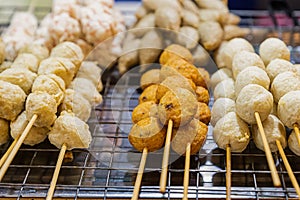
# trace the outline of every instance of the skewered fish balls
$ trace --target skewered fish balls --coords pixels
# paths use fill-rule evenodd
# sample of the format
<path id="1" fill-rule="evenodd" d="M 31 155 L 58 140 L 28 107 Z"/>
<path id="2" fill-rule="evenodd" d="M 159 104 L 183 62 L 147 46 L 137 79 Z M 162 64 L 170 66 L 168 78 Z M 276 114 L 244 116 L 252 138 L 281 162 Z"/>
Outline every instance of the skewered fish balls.
<path id="1" fill-rule="evenodd" d="M 18 55 L 11 66 L 13 68 L 25 68 L 35 73 L 37 73 L 39 65 L 39 61 L 36 56 L 32 55 L 34 54 L 26 53 L 19 53 Z"/>
<path id="2" fill-rule="evenodd" d="M 246 68 L 250 66 L 254 66 L 258 67 L 262 69 L 265 69 L 265 66 L 263 62 L 259 56 L 255 53 L 247 51 L 243 51 L 236 53 L 232 61 L 232 70 L 234 79 L 236 79 L 237 75 Z"/>
<path id="3" fill-rule="evenodd" d="M 274 78 L 279 74 L 288 71 L 295 72 L 296 74 L 296 69 L 293 65 L 293 64 L 288 61 L 281 59 L 274 59 L 267 65 L 266 70 L 267 73 L 270 78 L 271 82 L 273 82 Z"/>
<path id="4" fill-rule="evenodd" d="M 293 129 L 293 125 L 296 124 L 300 124 L 300 114 L 299 116 L 300 110 L 300 106 L 299 108 L 300 102 L 300 92 L 299 90 L 297 91 L 293 91 L 289 92 L 282 97 L 280 99 L 278 103 L 277 109 L 277 113 L 279 118 L 288 128 Z"/>
<path id="5" fill-rule="evenodd" d="M 146 148 L 150 151 L 154 151 L 160 149 L 163 145 L 165 141 L 166 132 L 166 128 L 161 124 L 159 119 L 152 117 L 148 118 L 146 118 L 141 120 L 137 123 L 133 125 L 130 132 L 128 136 L 129 141 L 133 147 L 139 151 L 143 151 L 144 148 Z"/>
<path id="6" fill-rule="evenodd" d="M 49 52 L 48 48 L 47 48 L 44 46 L 38 44 L 32 43 L 33 44 L 29 44 L 25 46 L 19 50 L 19 54 L 23 54 L 23 53 L 27 54 L 31 54 L 35 56 L 37 57 L 35 58 L 37 58 L 39 62 L 45 59 L 49 56 Z"/>
<path id="7" fill-rule="evenodd" d="M 195 95 L 189 91 L 185 89 L 181 88 L 176 88 L 176 89 L 172 91 L 168 91 L 160 100 L 159 104 L 158 105 L 158 115 L 160 120 L 162 124 L 167 124 L 170 119 L 174 122 L 173 123 L 174 127 L 177 127 L 182 126 L 186 124 L 193 118 L 196 113 L 198 104 L 197 105 L 197 100 Z"/>
<path id="8" fill-rule="evenodd" d="M 290 52 L 285 43 L 279 39 L 277 38 L 268 38 L 262 42 L 259 48 L 259 53 L 265 65 L 267 65 L 273 60 L 277 58 L 289 61 L 290 59 Z"/>
<path id="9" fill-rule="evenodd" d="M 160 69 L 154 69 L 150 70 L 144 73 L 141 77 L 140 81 L 140 85 L 143 90 L 149 86 L 154 84 L 158 84 L 160 81 Z"/>
<path id="10" fill-rule="evenodd" d="M 28 94 L 30 93 L 32 85 L 37 75 L 29 70 L 24 68 L 10 68 L 8 69 L 7 69 L 0 74 L 0 80 L 12 83 L 13 84 L 17 85 L 22 88 L 25 93 Z"/>
<path id="11" fill-rule="evenodd" d="M 226 68 L 222 68 L 217 71 L 211 76 L 210 83 L 211 88 L 214 89 L 217 85 L 217 84 L 226 79 L 233 78 L 232 71 L 230 69 Z"/>
<path id="12" fill-rule="evenodd" d="M 25 98 L 26 100 L 26 95 L 25 93 L 19 86 L 3 81 L 0 80 L 0 108 L 1 106 L 0 113 L 0 118 L 2 118 L 8 120 L 14 120 L 18 115 L 24 108 Z"/>
<path id="13" fill-rule="evenodd" d="M 51 95 L 45 92 L 36 92 L 34 93 L 30 93 L 27 98 L 25 108 L 26 106 L 26 112 L 27 120 L 29 121 L 35 114 L 38 116 L 35 122 L 34 123 L 35 126 L 40 127 L 49 127 L 53 124 L 57 117 L 56 114 L 57 110 L 57 106 L 55 98 Z"/>
<path id="14" fill-rule="evenodd" d="M 88 148 L 92 140 L 91 134 L 89 130 L 89 126 L 83 121 L 78 118 L 79 117 L 74 116 L 74 114 L 63 111 L 59 117 L 56 119 L 52 129 L 49 133 L 48 136 L 49 140 L 52 144 L 58 148 L 61 148 L 63 144 L 66 144 L 68 150 L 71 150 L 77 148 Z"/>
<path id="15" fill-rule="evenodd" d="M 193 56 L 189 50 L 180 45 L 176 44 L 172 44 L 165 48 L 162 54 L 161 55 L 159 60 L 160 64 L 164 65 L 171 59 L 177 60 L 179 59 L 183 59 L 191 63 L 193 63 Z"/>
<path id="16" fill-rule="evenodd" d="M 198 86 L 195 91 L 197 97 L 197 101 L 200 102 L 204 102 L 202 103 L 208 104 L 209 102 L 210 97 L 209 94 L 208 90 L 206 88 L 199 86 Z"/>
<path id="17" fill-rule="evenodd" d="M 84 78 L 75 78 L 71 83 L 69 86 L 69 88 L 74 90 L 79 93 L 86 99 L 90 102 L 91 105 L 96 105 L 101 103 L 103 99 L 102 98 L 101 94 L 99 93 L 97 89 L 93 84 L 92 82 Z"/>
<path id="18" fill-rule="evenodd" d="M 132 113 L 132 119 L 133 123 L 139 123 L 137 122 L 143 119 L 151 117 L 157 117 L 158 115 L 158 111 L 157 104 L 153 101 L 148 101 L 140 104 L 136 107 L 134 109 Z"/>
<path id="19" fill-rule="evenodd" d="M 50 130 L 46 127 L 39 127 L 33 126 L 30 130 L 23 143 L 27 145 L 33 146 L 42 142 L 47 138 L 48 133 Z M 10 132 L 12 137 L 15 138 L 21 134 L 24 130 L 29 122 L 26 117 L 26 111 L 24 111 L 18 116 L 16 120 L 11 122 L 10 126 L 11 132 Z"/>
<path id="20" fill-rule="evenodd" d="M 87 122 L 90 116 L 91 112 L 91 106 L 88 100 L 85 99 L 81 94 L 77 92 L 72 89 L 66 89 L 63 101 L 59 108 L 60 111 L 64 111 L 63 110 L 74 113 L 76 117 L 77 117 L 82 120 L 82 121 Z"/>
<path id="21" fill-rule="evenodd" d="M 240 118 L 241 118 L 249 124 L 256 124 L 255 112 L 258 112 L 262 121 L 264 121 L 268 116 L 271 112 L 273 107 L 273 97 L 271 93 L 263 87 L 259 85 L 255 84 L 249 84 L 242 89 L 238 95 L 236 101 L 236 111 Z"/>
<path id="22" fill-rule="evenodd" d="M 234 152 L 241 152 L 245 150 L 250 140 L 250 131 L 248 127 L 248 124 L 243 121 L 235 112 L 229 112 L 217 122 L 213 130 L 213 137 L 219 148 L 224 149 L 226 149 L 226 145 L 229 144 L 231 145 L 231 151 Z"/>
<path id="23" fill-rule="evenodd" d="M 270 91 L 272 92 L 274 99 L 275 102 L 277 103 L 282 96 L 291 91 L 300 90 L 300 75 L 299 77 L 296 73 L 290 72 L 287 71 L 276 76 L 276 77 L 273 81 L 271 86 L 271 90 Z"/>
<path id="24" fill-rule="evenodd" d="M 191 153 L 192 155 L 197 153 L 201 148 L 205 142 L 208 129 L 207 125 L 196 119 L 192 119 L 187 125 L 183 126 L 178 129 L 175 129 L 173 133 L 171 146 L 174 151 L 178 154 L 180 155 L 184 155 L 185 153 L 187 144 L 190 143 L 191 145 Z"/>
<path id="25" fill-rule="evenodd" d="M 267 74 L 264 70 L 260 68 L 255 66 L 251 66 L 244 69 L 244 70 L 240 72 L 236 78 L 235 86 L 235 90 L 236 94 L 239 94 L 243 87 L 250 84 L 257 84 L 262 86 L 266 89 L 269 90 L 270 84 L 270 80 Z"/>
<path id="26" fill-rule="evenodd" d="M 41 75 L 36 78 L 32 86 L 32 92 L 36 92 L 40 91 L 41 92 L 45 92 L 49 94 L 54 96 L 58 105 L 60 105 L 64 97 L 65 88 L 65 84 L 63 80 L 59 77 L 53 74 L 48 74 L 46 75 Z"/>
<path id="27" fill-rule="evenodd" d="M 232 62 L 235 55 L 236 54 L 239 52 L 244 51 L 242 50 L 254 53 L 254 49 L 252 45 L 246 40 L 242 38 L 235 38 L 231 40 L 225 45 L 225 46 L 223 50 L 223 57 L 225 64 L 227 68 L 232 69 Z"/>
<path id="28" fill-rule="evenodd" d="M 291 151 L 297 155 L 300 156 L 300 150 L 299 145 L 295 131 L 293 130 L 289 137 L 288 141 L 288 145 Z"/>
<path id="29" fill-rule="evenodd" d="M 229 98 L 234 100 L 236 99 L 235 84 L 233 79 L 231 78 L 227 78 L 229 79 L 226 79 L 217 84 L 217 86 L 215 87 L 213 95 L 214 95 L 214 99 L 223 98 Z"/>
<path id="30" fill-rule="evenodd" d="M 211 114 L 211 119 L 210 124 L 211 122 L 212 126 L 215 126 L 218 121 L 224 116 L 228 113 L 231 112 L 235 112 L 235 101 L 231 99 L 227 98 L 218 98 L 214 103 L 212 107 Z"/>
<path id="31" fill-rule="evenodd" d="M 276 140 L 279 140 L 283 148 L 287 147 L 286 135 L 286 131 L 283 123 L 274 115 L 269 115 L 267 119 L 262 122 L 267 140 L 271 151 L 274 152 L 278 151 L 277 145 L 276 144 Z M 252 128 L 252 137 L 255 144 L 257 148 L 264 151 L 264 145 L 262 141 L 261 135 L 260 133 L 257 125 L 253 125 Z"/>
<path id="32" fill-rule="evenodd" d="M 156 97 L 157 90 L 159 86 L 157 85 L 151 85 L 145 89 L 142 93 L 139 98 L 139 102 L 140 104 L 144 102 L 150 101 L 154 101 L 154 102 L 158 103 L 158 101 Z"/>
<path id="33" fill-rule="evenodd" d="M 206 124 L 209 124 L 211 117 L 211 112 L 207 104 L 200 102 L 198 102 L 198 106 L 197 111 L 194 117 L 196 119 L 197 119 Z"/>
<path id="34" fill-rule="evenodd" d="M 6 143 L 7 141 L 8 143 L 9 137 L 9 122 L 7 120 L 1 119 L 0 120 L 0 131 L 1 129 L 0 136 L 0 145 L 2 145 Z"/>

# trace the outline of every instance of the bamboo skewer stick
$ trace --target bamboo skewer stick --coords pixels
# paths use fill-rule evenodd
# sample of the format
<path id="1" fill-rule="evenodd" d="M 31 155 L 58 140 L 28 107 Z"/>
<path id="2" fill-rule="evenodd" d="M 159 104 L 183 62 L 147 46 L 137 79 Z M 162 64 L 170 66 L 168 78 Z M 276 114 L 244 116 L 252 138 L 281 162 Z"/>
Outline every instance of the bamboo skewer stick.
<path id="1" fill-rule="evenodd" d="M 183 188 L 184 186 L 183 198 L 181 199 L 186 200 L 188 199 L 188 194 L 189 178 L 190 161 L 191 145 L 189 142 L 186 147 L 185 164 L 184 175 Z"/>
<path id="2" fill-rule="evenodd" d="M 8 157 L 15 146 L 21 135 L 20 133 L 14 140 L 8 149 L 2 157 L 0 161 L 0 168 L 1 168 L 3 164 L 4 164 L 7 159 L 7 157 Z"/>
<path id="3" fill-rule="evenodd" d="M 31 0 L 27 11 L 29 13 L 33 13 L 35 9 L 36 0 Z"/>
<path id="4" fill-rule="evenodd" d="M 255 112 L 255 116 L 259 130 L 259 131 L 261 135 L 262 141 L 264 145 L 264 149 L 266 156 L 269 168 L 270 169 L 273 182 L 274 186 L 276 187 L 280 187 L 281 185 L 281 184 L 274 161 L 272 155 L 269 145 L 267 141 L 267 139 L 263 128 L 261 120 L 258 112 Z"/>
<path id="5" fill-rule="evenodd" d="M 56 165 L 55 169 L 50 185 L 50 187 L 47 194 L 46 200 L 52 200 L 55 189 L 59 174 L 62 164 L 67 147 L 66 144 L 63 144 L 60 151 Z"/>
<path id="6" fill-rule="evenodd" d="M 294 187 L 297 194 L 300 199 L 300 192 L 299 185 L 290 166 L 288 161 L 281 144 L 279 140 L 276 140 L 276 144 L 278 148 L 279 152 L 284 164 L 289 176 L 293 186 Z"/>
<path id="7" fill-rule="evenodd" d="M 173 122 L 172 120 L 169 120 L 168 125 L 167 133 L 166 138 L 164 151 L 162 165 L 162 170 L 160 180 L 160 192 L 163 193 L 166 191 L 167 174 L 168 168 L 169 157 L 170 147 L 171 138 L 172 134 Z"/>
<path id="8" fill-rule="evenodd" d="M 13 148 L 11 152 L 8 156 L 1 169 L 0 170 L 0 180 L 1 182 L 6 172 L 14 158 L 22 144 L 29 132 L 32 127 L 38 116 L 35 113 L 27 125 L 25 129 L 18 140 L 17 141 L 14 148 Z"/>
<path id="9" fill-rule="evenodd" d="M 146 162 L 148 151 L 148 150 L 149 149 L 145 148 L 144 147 L 141 159 L 139 168 L 135 183 L 134 188 L 133 195 L 131 199 L 132 200 L 137 200 L 139 195 L 139 192 L 141 184 L 143 174 Z"/>
<path id="10" fill-rule="evenodd" d="M 226 200 L 230 200 L 231 198 L 231 148 L 230 144 L 227 144 L 226 147 Z"/>
<path id="11" fill-rule="evenodd" d="M 294 124 L 293 126 L 296 136 L 299 146 L 300 144 L 300 134 L 298 124 Z"/>

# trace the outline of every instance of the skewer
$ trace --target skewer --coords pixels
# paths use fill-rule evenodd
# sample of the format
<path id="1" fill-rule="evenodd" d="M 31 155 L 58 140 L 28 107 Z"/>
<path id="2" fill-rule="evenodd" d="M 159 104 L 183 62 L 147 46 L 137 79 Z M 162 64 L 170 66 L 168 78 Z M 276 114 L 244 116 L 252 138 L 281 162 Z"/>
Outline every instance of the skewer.
<path id="1" fill-rule="evenodd" d="M 295 177 L 291 168 L 288 161 L 281 144 L 279 140 L 276 140 L 276 144 L 278 148 L 279 152 L 284 164 L 289 176 L 293 186 L 294 187 L 297 194 L 300 199 L 300 191 L 298 183 L 296 178 Z"/>
<path id="2" fill-rule="evenodd" d="M 294 124 L 293 126 L 296 136 L 299 146 L 300 144 L 300 133 L 299 129 L 298 124 Z"/>
<path id="3" fill-rule="evenodd" d="M 13 147 L 11 152 L 8 156 L 1 169 L 0 170 L 0 182 L 1 182 L 7 170 L 11 163 L 18 151 L 22 144 L 29 132 L 32 127 L 38 116 L 35 113 L 27 125 L 25 129 L 21 135 L 20 133 L 20 137 L 17 141 L 14 147 Z"/>
<path id="4" fill-rule="evenodd" d="M 5 162 L 7 158 L 10 154 L 12 150 L 15 146 L 21 135 L 20 133 L 14 140 L 8 149 L 2 157 L 0 161 L 0 169 L 4 163 Z"/>
<path id="5" fill-rule="evenodd" d="M 189 179 L 189 175 L 190 163 L 190 159 L 191 145 L 189 142 L 186 147 L 185 163 L 184 178 L 183 184 L 184 188 L 183 198 L 181 199 L 186 200 L 188 199 L 188 193 Z"/>
<path id="6" fill-rule="evenodd" d="M 162 170 L 160 180 L 160 192 L 163 193 L 166 191 L 167 174 L 169 157 L 170 147 L 171 138 L 172 134 L 173 122 L 172 120 L 169 120 L 168 125 L 167 133 L 166 138 L 164 151 L 162 163 Z"/>
<path id="7" fill-rule="evenodd" d="M 131 197 L 131 200 L 137 200 L 139 195 L 139 192 L 141 184 L 143 174 L 146 162 L 148 151 L 148 150 L 149 149 L 145 148 L 144 147 L 141 159 L 139 168 L 135 183 L 132 199 Z"/>
<path id="8" fill-rule="evenodd" d="M 68 146 L 64 143 L 61 148 L 56 165 L 55 169 L 51 182 L 50 187 L 47 194 L 46 200 L 52 200 L 56 185 L 58 178 L 58 177 L 61 167 L 64 157 L 67 147 Z"/>
<path id="9" fill-rule="evenodd" d="M 30 4 L 29 5 L 27 13 L 28 12 L 29 13 L 33 13 L 35 9 L 35 6 L 36 0 L 31 0 Z"/>
<path id="10" fill-rule="evenodd" d="M 255 112 L 255 116 L 259 130 L 259 131 L 261 135 L 262 141 L 264 145 L 264 148 L 268 164 L 269 168 L 270 169 L 273 182 L 274 186 L 276 187 L 280 187 L 281 185 L 281 184 L 277 171 L 273 158 L 271 152 L 269 145 L 267 141 L 267 139 L 263 128 L 261 120 L 258 112 Z"/>
<path id="11" fill-rule="evenodd" d="M 227 144 L 226 147 L 226 200 L 230 200 L 231 198 L 231 148 L 230 144 Z"/>

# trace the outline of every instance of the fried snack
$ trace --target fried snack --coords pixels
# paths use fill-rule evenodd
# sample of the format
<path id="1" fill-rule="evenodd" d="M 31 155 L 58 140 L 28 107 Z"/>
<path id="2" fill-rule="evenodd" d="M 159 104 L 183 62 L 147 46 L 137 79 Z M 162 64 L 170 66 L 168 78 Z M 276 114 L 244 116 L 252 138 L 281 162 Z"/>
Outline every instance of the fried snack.
<path id="1" fill-rule="evenodd" d="M 76 75 L 77 78 L 84 78 L 90 80 L 96 87 L 99 92 L 103 90 L 103 85 L 101 79 L 102 68 L 98 67 L 96 63 L 91 61 L 83 61 Z"/>
<path id="2" fill-rule="evenodd" d="M 1 129 L 0 136 L 0 145 L 2 145 L 6 143 L 7 141 L 8 143 L 9 137 L 9 122 L 6 120 L 0 118 L 0 131 Z"/>
<path id="3" fill-rule="evenodd" d="M 0 38 L 0 64 L 2 64 L 4 62 L 5 58 L 5 44 L 3 42 L 2 38 Z"/>
<path id="4" fill-rule="evenodd" d="M 273 60 L 277 58 L 289 61 L 290 59 L 290 52 L 285 43 L 279 39 L 277 38 L 268 38 L 262 42 L 259 48 L 259 53 L 262 59 L 266 66 Z"/>
<path id="5" fill-rule="evenodd" d="M 250 29 L 248 28 L 242 28 L 236 25 L 226 25 L 223 27 L 224 31 L 224 40 L 230 40 L 234 38 L 240 37 L 244 37 L 248 34 L 250 33 Z"/>
<path id="6" fill-rule="evenodd" d="M 221 68 L 223 69 L 220 69 L 213 74 L 212 74 L 211 78 L 210 83 L 211 88 L 213 89 L 221 82 L 226 79 L 232 79 L 233 77 L 232 72 L 231 70 L 226 68 Z"/>
<path id="7" fill-rule="evenodd" d="M 192 51 L 193 59 L 193 64 L 198 67 L 202 67 L 207 65 L 207 64 L 210 60 L 210 56 L 208 52 L 200 45 L 196 45 L 198 46 Z"/>
<path id="8" fill-rule="evenodd" d="M 1 73 L 6 70 L 6 69 L 11 68 L 12 62 L 8 61 L 4 61 L 0 66 L 0 73 Z"/>
<path id="9" fill-rule="evenodd" d="M 262 122 L 267 140 L 268 143 L 270 147 L 271 152 L 275 152 L 278 151 L 277 145 L 276 144 L 276 140 L 280 141 L 280 143 L 284 149 L 287 145 L 286 136 L 286 131 L 283 123 L 274 115 L 269 115 L 267 119 Z M 262 141 L 261 135 L 260 133 L 257 125 L 253 125 L 252 128 L 252 137 L 255 144 L 257 148 L 263 151 L 264 151 L 264 145 Z"/>
<path id="10" fill-rule="evenodd" d="M 30 130 L 23 143 L 27 145 L 33 146 L 42 142 L 47 138 L 48 133 L 50 130 L 46 127 L 40 127 L 32 126 Z M 16 120 L 11 122 L 10 127 L 11 130 L 10 133 L 13 138 L 15 138 L 21 134 L 24 130 L 29 122 L 26 117 L 26 111 L 23 111 L 17 118 Z"/>
<path id="11" fill-rule="evenodd" d="M 179 12 L 175 9 L 170 6 L 166 6 L 162 7 L 158 7 L 156 11 L 155 12 L 155 25 L 156 23 L 157 27 L 167 29 L 174 31 L 179 31 L 180 26 L 181 22 L 181 17 Z"/>
<path id="12" fill-rule="evenodd" d="M 30 44 L 29 44 L 20 49 L 18 53 L 20 54 L 18 55 L 23 54 L 30 54 L 35 55 L 38 60 L 38 62 L 39 62 L 45 59 L 49 56 L 49 52 L 48 48 L 47 48 L 44 46 L 38 44 L 32 43 Z"/>
<path id="13" fill-rule="evenodd" d="M 195 154 L 200 150 L 204 143 L 205 142 L 208 129 L 207 125 L 196 119 L 192 119 L 188 124 L 173 131 L 171 147 L 177 154 L 181 155 L 185 155 L 186 147 L 189 142 L 191 145 L 191 155 Z"/>
<path id="14" fill-rule="evenodd" d="M 179 29 L 179 33 L 177 35 L 177 43 L 187 48 L 188 49 L 194 49 L 198 44 L 199 39 L 199 35 L 197 29 L 194 28 L 189 26 L 183 26 Z"/>
<path id="15" fill-rule="evenodd" d="M 135 16 L 137 19 L 138 20 L 139 20 L 146 16 L 149 12 L 149 11 L 146 7 L 142 5 L 143 6 L 138 7 L 136 11 L 135 12 Z"/>
<path id="16" fill-rule="evenodd" d="M 212 9 L 221 11 L 226 13 L 228 12 L 228 8 L 227 5 L 225 5 L 222 1 L 218 0 L 196 0 L 196 2 L 200 8 Z"/>
<path id="17" fill-rule="evenodd" d="M 151 85 L 156 84 L 158 84 L 160 81 L 160 69 L 154 69 L 150 70 L 144 73 L 141 77 L 140 81 L 140 85 L 143 90 Z"/>
<path id="18" fill-rule="evenodd" d="M 242 89 L 237 97 L 236 102 L 236 112 L 239 116 L 241 118 L 249 124 L 256 124 L 255 112 L 258 112 L 262 121 L 264 121 L 268 117 L 272 110 L 273 106 L 273 97 L 271 93 L 263 87 L 259 85 L 255 84 L 249 84 Z"/>
<path id="19" fill-rule="evenodd" d="M 143 0 L 142 2 L 144 6 L 148 9 L 152 11 L 162 7 L 170 7 L 178 11 L 182 10 L 181 9 L 181 6 L 178 0 L 166 0 L 162 1 L 152 0 Z"/>
<path id="20" fill-rule="evenodd" d="M 225 46 L 227 45 L 228 41 L 222 41 L 222 42 L 218 48 L 214 53 L 214 59 L 216 63 L 218 68 L 222 68 L 226 67 L 226 65 L 224 57 L 225 56 L 224 53 Z"/>
<path id="21" fill-rule="evenodd" d="M 289 137 L 288 142 L 289 149 L 294 153 L 299 156 L 300 156 L 300 150 L 299 145 L 295 131 L 293 130 Z"/>
<path id="22" fill-rule="evenodd" d="M 133 34 L 137 37 L 141 37 L 145 35 L 149 30 L 149 28 L 151 28 L 155 27 L 155 15 L 152 13 L 150 13 L 148 14 L 138 21 L 136 25 L 135 25 L 133 30 L 132 31 Z"/>
<path id="23" fill-rule="evenodd" d="M 227 98 L 218 98 L 214 103 L 211 112 L 211 119 L 210 124 L 211 122 L 212 126 L 215 126 L 218 121 L 224 116 L 228 113 L 231 112 L 235 112 L 235 101 L 231 99 Z"/>
<path id="24" fill-rule="evenodd" d="M 207 104 L 200 102 L 198 102 L 198 106 L 197 111 L 194 117 L 194 118 L 199 120 L 205 124 L 208 125 L 210 121 L 211 117 L 211 112 Z"/>
<path id="25" fill-rule="evenodd" d="M 158 85 L 154 84 L 156 85 L 151 85 L 145 89 L 144 90 L 140 96 L 139 99 L 139 104 L 140 104 L 144 102 L 151 101 L 155 101 L 153 102 L 158 103 L 158 101 L 156 95 L 158 89 Z"/>
<path id="26" fill-rule="evenodd" d="M 134 148 L 142 152 L 144 148 L 147 148 L 150 152 L 153 151 L 160 149 L 163 145 L 165 141 L 166 132 L 166 128 L 160 123 L 159 119 L 152 117 L 148 118 L 146 118 L 133 125 L 130 132 L 128 136 L 129 141 Z"/>
<path id="27" fill-rule="evenodd" d="M 189 50 L 180 45 L 174 44 L 172 44 L 165 48 L 163 52 L 160 57 L 159 61 L 161 65 L 164 65 L 170 61 L 168 60 L 174 60 L 183 59 L 191 63 L 193 63 L 193 56 Z"/>
<path id="28" fill-rule="evenodd" d="M 222 20 L 221 23 L 227 25 L 225 24 L 230 25 L 230 24 L 233 25 L 238 25 L 240 23 L 241 19 L 239 16 L 232 13 L 227 13 L 227 17 Z"/>
<path id="29" fill-rule="evenodd" d="M 215 88 L 213 93 L 214 97 L 215 100 L 219 98 L 229 98 L 234 100 L 236 99 L 235 84 L 233 79 L 231 78 L 227 78 L 229 79 L 226 79 L 217 84 L 217 86 Z"/>
<path id="30" fill-rule="evenodd" d="M 203 78 L 205 81 L 207 86 L 211 85 L 210 84 L 210 75 L 208 71 L 204 68 L 198 67 L 198 70 L 200 74 Z"/>
<path id="31" fill-rule="evenodd" d="M 233 152 L 241 152 L 245 150 L 250 140 L 250 131 L 248 127 L 248 124 L 243 121 L 235 112 L 229 112 L 217 122 L 213 130 L 213 137 L 215 142 L 217 143 L 218 147 L 225 150 L 227 144 L 230 144 L 232 153 Z"/>
<path id="32" fill-rule="evenodd" d="M 187 26 L 191 27 L 198 28 L 199 22 L 199 18 L 197 14 L 198 13 L 194 13 L 189 10 L 183 9 L 182 18 L 182 24 L 183 26 Z"/>
<path id="33" fill-rule="evenodd" d="M 158 113 L 160 121 L 164 124 L 168 124 L 168 120 L 171 119 L 173 122 L 174 127 L 177 127 L 182 126 L 186 124 L 193 118 L 196 113 L 197 109 L 197 101 L 195 95 L 189 91 L 185 89 L 181 88 L 178 88 L 173 91 L 168 91 L 161 99 L 158 105 Z"/>
<path id="34" fill-rule="evenodd" d="M 132 113 L 132 121 L 133 123 L 137 123 L 142 120 L 146 118 L 154 117 L 158 117 L 158 111 L 157 104 L 153 101 L 148 101 L 140 104 L 136 107 L 134 109 Z"/>
<path id="35" fill-rule="evenodd" d="M 194 13 L 194 14 L 198 14 L 199 10 L 199 9 L 196 4 L 192 1 L 188 0 L 181 0 L 180 2 L 183 8 Z"/>
<path id="36" fill-rule="evenodd" d="M 32 54 L 28 53 L 19 53 L 15 60 L 14 61 L 11 66 L 13 68 L 24 68 L 30 70 L 32 72 L 37 73 L 39 65 L 39 61 L 37 57 Z"/>
<path id="37" fill-rule="evenodd" d="M 219 11 L 220 10 L 212 9 L 200 9 L 198 12 L 198 14 L 200 21 L 211 21 L 220 22 L 222 17 L 222 15 L 223 15 L 225 14 Z"/>
<path id="38" fill-rule="evenodd" d="M 206 88 L 199 86 L 197 86 L 195 92 L 197 97 L 197 101 L 200 102 L 204 103 L 208 105 L 210 97 L 209 94 L 208 90 Z"/>
<path id="39" fill-rule="evenodd" d="M 273 82 L 274 78 L 279 74 L 284 72 L 289 71 L 296 73 L 297 71 L 297 70 L 293 65 L 293 64 L 288 61 L 281 59 L 274 59 L 267 65 L 266 70 L 267 73 L 270 78 L 271 82 Z"/>
<path id="40" fill-rule="evenodd" d="M 223 39 L 223 30 L 219 23 L 217 22 L 211 21 L 207 21 L 205 22 L 200 22 L 198 29 L 199 34 L 200 38 L 200 42 L 206 50 L 210 51 L 214 50 L 219 47 Z"/>

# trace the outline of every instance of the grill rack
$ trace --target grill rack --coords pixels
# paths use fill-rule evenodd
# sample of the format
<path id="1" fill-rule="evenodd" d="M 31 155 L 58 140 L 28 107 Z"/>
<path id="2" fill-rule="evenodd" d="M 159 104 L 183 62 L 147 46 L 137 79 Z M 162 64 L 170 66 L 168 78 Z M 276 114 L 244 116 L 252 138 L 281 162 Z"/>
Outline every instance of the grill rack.
<path id="1" fill-rule="evenodd" d="M 105 88 L 103 92 L 104 102 L 100 105 L 94 108 L 89 123 L 93 138 L 92 148 L 87 150 L 73 150 L 74 158 L 72 162 L 63 164 L 54 196 L 73 199 L 88 198 L 119 199 L 131 197 L 141 154 L 132 148 L 127 139 L 127 135 L 131 126 L 131 112 L 138 102 L 139 90 L 138 90 L 140 74 L 135 70 L 128 73 L 119 80 L 119 75 L 114 71 L 107 72 L 108 76 L 105 79 Z M 272 182 L 270 173 L 264 153 L 256 148 L 252 141 L 243 153 L 232 153 L 232 198 L 251 199 L 269 198 L 274 199 L 285 199 L 298 198 L 292 186 L 284 166 L 278 153 L 274 153 L 273 155 L 282 184 L 282 188 L 274 188 Z M 11 165 L 0 186 L 0 197 L 15 198 L 19 199 L 27 197 L 34 198 L 44 198 L 47 193 L 55 166 L 59 150 L 54 147 L 47 141 L 39 145 L 32 147 L 23 145 Z M 199 199 L 208 198 L 225 198 L 226 193 L 225 182 L 225 151 L 218 149 L 213 141 L 210 126 L 207 141 L 199 154 L 191 157 L 189 198 Z M 183 189 L 182 185 L 184 165 L 184 158 L 178 156 L 172 151 L 170 160 L 174 160 L 169 167 L 167 185 L 167 192 L 163 194 L 159 193 L 159 180 L 162 152 L 158 151 L 149 155 L 147 161 L 141 189 L 140 198 L 165 199 L 174 199 L 182 197 Z M 293 27 L 284 27 L 278 30 L 271 26 L 266 28 L 256 26 L 256 20 L 258 12 L 243 12 L 242 24 L 252 30 L 249 38 L 255 47 L 261 38 L 255 35 L 255 30 L 263 31 L 263 38 L 275 33 L 281 36 L 286 33 L 291 35 Z M 298 182 L 300 181 L 300 159 L 289 150 L 285 149 L 289 161 L 293 169 Z M 0 148 L 1 156 L 10 144 L 6 144 Z M 9 24 L 5 23 L 1 25 L 2 31 Z M 20 7 L 13 10 L 26 10 L 26 7 Z M 293 51 L 296 43 L 289 43 Z M 36 10 L 48 10 L 37 6 Z M 132 12 L 126 11 L 126 15 L 132 15 Z M 211 107 L 214 99 L 210 99 Z M 0 12 L 6 8 L 0 7 Z M 239 14 L 239 10 L 234 12 Z M 106 145 L 102 146 L 104 141 Z"/>

